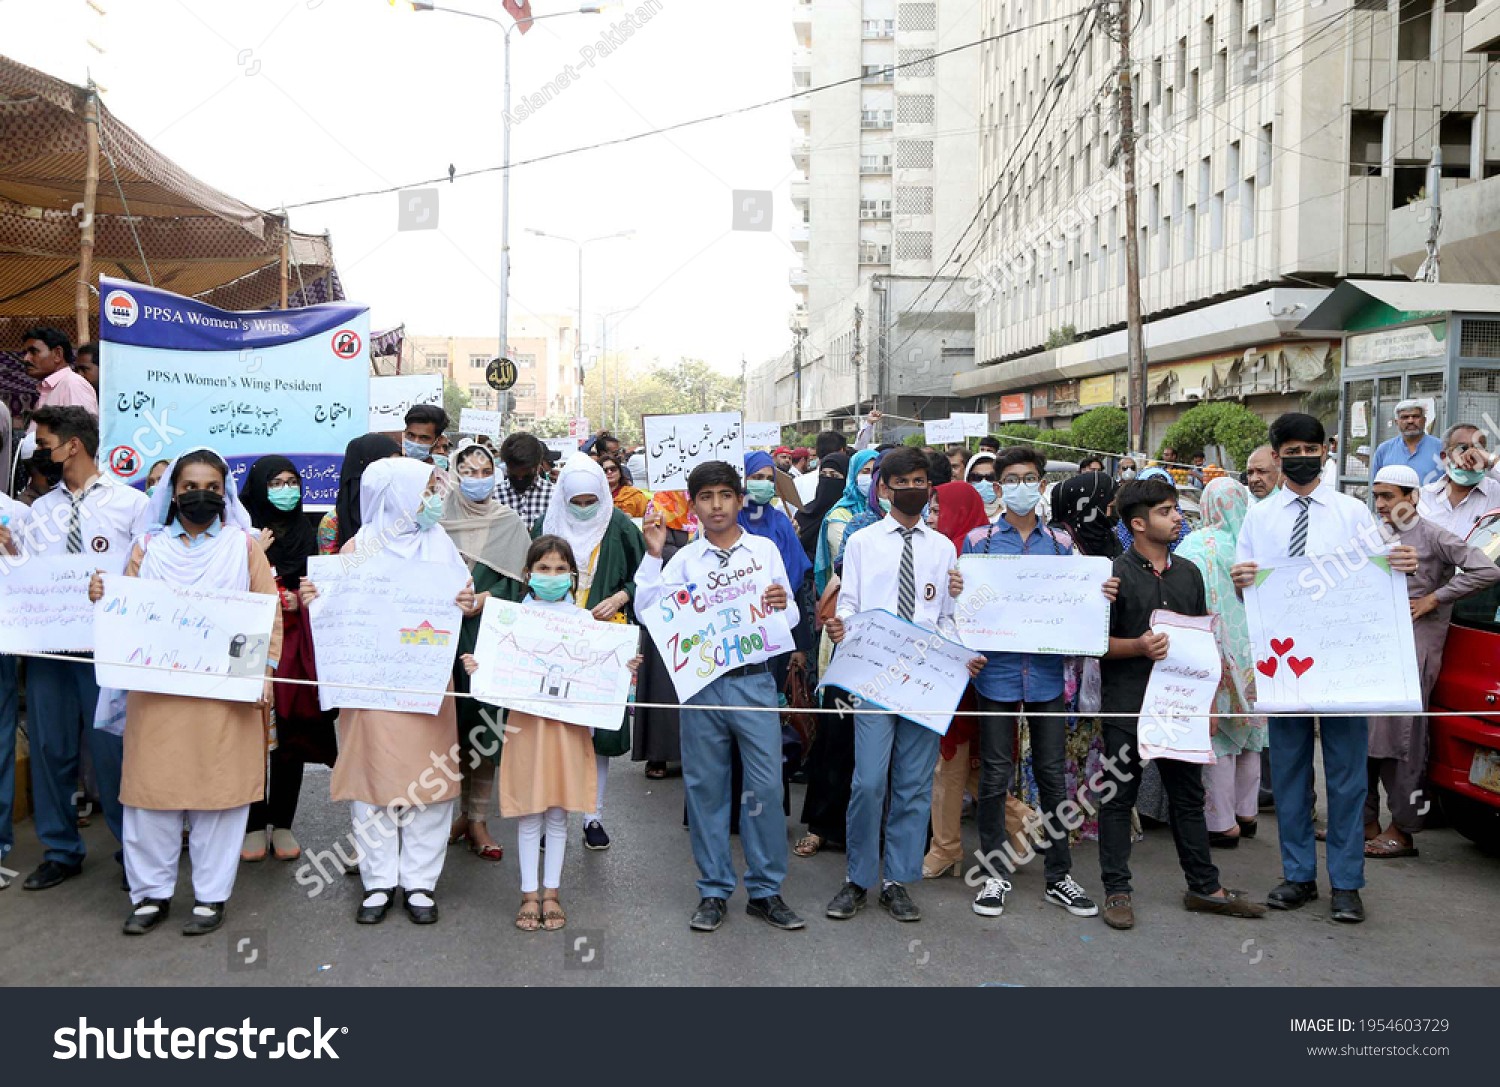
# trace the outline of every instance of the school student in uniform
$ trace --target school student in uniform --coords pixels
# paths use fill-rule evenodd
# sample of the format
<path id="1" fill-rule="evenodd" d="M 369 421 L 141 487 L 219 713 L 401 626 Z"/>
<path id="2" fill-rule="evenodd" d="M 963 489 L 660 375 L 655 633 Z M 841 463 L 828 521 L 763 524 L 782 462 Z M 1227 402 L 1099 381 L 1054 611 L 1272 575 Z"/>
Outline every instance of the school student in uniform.
<path id="1" fill-rule="evenodd" d="M 941 740 L 939 733 L 894 714 L 855 713 L 855 773 L 847 817 L 847 880 L 826 908 L 828 918 L 850 919 L 865 905 L 868 890 L 880 882 L 879 903 L 899 921 L 919 921 L 920 913 L 904 885 L 920 880 L 934 773 Z M 962 590 L 954 544 L 924 522 L 922 514 L 929 501 L 927 458 L 920 450 L 903 447 L 889 451 L 882 462 L 878 501 L 892 504 L 889 515 L 849 539 L 844 551 L 842 585 L 836 616 L 824 626 L 835 646 L 844 639 L 846 620 L 861 612 L 881 608 L 957 642 L 953 600 Z M 886 824 L 883 874 L 880 846 L 881 814 L 889 781 L 890 801 Z M 987 662 L 982 655 L 969 660 L 970 676 L 977 676 Z"/>
<path id="2" fill-rule="evenodd" d="M 0 891 L 11 883 L 4 864 L 5 855 L 12 849 L 14 841 L 12 820 L 15 790 L 15 758 L 19 697 L 17 662 L 15 656 L 0 654 Z M 19 544 L 24 538 L 23 528 L 30 512 L 28 507 L 0 492 L 0 555 L 19 556 Z"/>
<path id="3" fill-rule="evenodd" d="M 272 695 L 270 677 L 279 661 L 282 641 L 281 609 L 274 610 L 263 697 L 255 704 L 137 691 L 126 696 L 123 769 L 120 794 L 124 809 L 124 860 L 133 907 L 123 926 L 126 935 L 141 935 L 159 926 L 168 916 L 178 874 L 184 818 L 189 825 L 189 847 L 195 903 L 182 932 L 188 936 L 210 933 L 222 924 L 235 878 L 250 805 L 264 798 L 267 724 Z M 175 586 L 277 595 L 276 579 L 224 460 L 212 449 L 198 447 L 179 456 L 152 497 L 146 515 L 147 531 L 134 545 L 124 575 L 162 581 Z M 96 603 L 104 594 L 103 580 L 96 574 L 90 584 L 90 599 Z"/>
<path id="4" fill-rule="evenodd" d="M 689 923 L 695 932 L 719 929 L 737 881 L 730 845 L 730 804 L 741 802 L 741 841 L 746 863 L 747 913 L 783 930 L 801 929 L 805 923 L 780 897 L 788 859 L 782 792 L 782 746 L 779 714 L 772 712 L 739 712 L 715 707 L 743 706 L 774 710 L 779 700 L 770 660 L 727 670 L 682 705 L 680 729 L 683 770 L 692 851 L 700 872 L 700 901 Z M 661 511 L 649 511 L 644 524 L 647 553 L 635 574 L 636 610 L 645 615 L 669 596 L 689 586 L 705 586 L 715 574 L 760 571 L 759 578 L 768 584 L 759 603 L 765 611 L 785 611 L 789 627 L 796 628 L 799 618 L 793 590 L 775 540 L 747 532 L 738 521 L 745 495 L 738 470 L 722 461 L 697 466 L 688 477 L 688 492 L 703 532 L 663 566 L 662 555 L 668 534 Z M 731 784 L 731 740 L 737 743 L 743 766 L 743 794 L 736 799 Z"/>

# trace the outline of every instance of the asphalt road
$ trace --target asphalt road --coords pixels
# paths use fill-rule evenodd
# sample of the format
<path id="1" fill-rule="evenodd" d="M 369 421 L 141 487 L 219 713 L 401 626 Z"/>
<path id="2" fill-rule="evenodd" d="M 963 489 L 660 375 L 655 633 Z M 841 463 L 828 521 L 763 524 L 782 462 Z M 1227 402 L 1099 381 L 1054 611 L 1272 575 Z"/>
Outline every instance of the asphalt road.
<path id="1" fill-rule="evenodd" d="M 1348 927 L 1328 921 L 1328 894 L 1301 911 L 1252 922 L 1189 914 L 1180 907 L 1183 884 L 1168 832 L 1152 831 L 1134 850 L 1136 929 L 1117 933 L 1096 919 L 1078 919 L 1043 901 L 1040 870 L 1020 871 L 1004 917 L 980 918 L 970 910 L 973 891 L 956 878 L 925 882 L 913 892 L 925 915 L 919 924 L 898 924 L 873 905 L 850 922 L 829 921 L 821 910 L 843 881 L 843 853 L 792 859 L 784 896 L 810 923 L 801 932 L 783 933 L 745 916 L 742 890 L 733 899 L 726 924 L 714 935 L 690 932 L 695 872 L 682 818 L 682 780 L 646 781 L 638 764 L 614 762 L 605 820 L 615 842 L 607 853 L 586 853 L 578 843 L 581 826 L 573 816 L 562 890 L 570 921 L 562 933 L 521 934 L 511 923 L 520 898 L 511 821 L 490 822 L 507 853 L 504 862 L 483 862 L 459 846 L 451 847 L 438 890 L 443 919 L 431 928 L 413 926 L 398 907 L 378 928 L 354 925 L 358 877 L 341 877 L 314 897 L 296 877 L 297 865 L 272 861 L 242 866 L 224 928 L 206 938 L 184 938 L 176 927 L 192 904 L 186 856 L 170 923 L 142 938 L 119 933 L 128 906 L 102 818 L 85 832 L 92 853 L 82 876 L 46 892 L 24 892 L 18 882 L 0 894 L 0 981 L 14 985 L 913 985 L 1155 985 L 1318 986 L 1500 984 L 1500 858 L 1485 855 L 1450 829 L 1424 833 L 1419 858 L 1368 863 L 1367 923 Z M 1264 895 L 1280 880 L 1275 818 L 1264 814 L 1258 839 L 1215 854 L 1226 884 Z M 327 800 L 327 775 L 308 772 L 297 830 L 304 849 L 325 848 L 348 830 L 347 807 Z M 1096 847 L 1087 842 L 1075 850 L 1075 876 L 1100 900 Z M 25 874 L 40 860 L 39 846 L 26 822 L 7 864 Z M 975 827 L 964 823 L 966 844 L 975 849 Z"/>

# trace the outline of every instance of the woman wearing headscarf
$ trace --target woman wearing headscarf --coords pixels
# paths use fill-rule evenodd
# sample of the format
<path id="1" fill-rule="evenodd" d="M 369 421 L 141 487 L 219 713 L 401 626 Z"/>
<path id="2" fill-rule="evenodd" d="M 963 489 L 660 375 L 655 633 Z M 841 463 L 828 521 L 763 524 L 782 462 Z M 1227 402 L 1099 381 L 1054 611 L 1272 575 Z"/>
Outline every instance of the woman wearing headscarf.
<path id="1" fill-rule="evenodd" d="M 122 782 L 124 862 L 132 904 L 123 932 L 136 936 L 157 927 L 168 915 L 181 857 L 183 822 L 187 819 L 195 903 L 183 931 L 186 936 L 208 933 L 220 927 L 232 891 L 250 804 L 263 798 L 271 690 L 269 666 L 263 699 L 257 704 L 134 691 L 126 696 Z M 136 541 L 123 575 L 161 581 L 180 587 L 277 595 L 276 580 L 223 458 L 202 446 L 178 456 L 148 505 L 150 529 Z M 282 648 L 281 611 L 276 610 L 266 660 L 279 661 Z M 103 581 L 96 575 L 90 586 L 91 601 L 103 597 Z"/>
<path id="2" fill-rule="evenodd" d="M 1100 471 L 1077 474 L 1062 481 L 1051 489 L 1051 525 L 1065 527 L 1071 536 L 1076 550 L 1089 556 L 1114 558 L 1122 554 L 1124 549 L 1113 528 L 1116 519 L 1110 510 L 1117 487 L 1109 475 Z"/>
<path id="3" fill-rule="evenodd" d="M 823 519 L 814 556 L 815 590 L 821 596 L 833 571 L 835 558 L 841 554 L 843 538 L 850 522 L 868 509 L 868 493 L 873 472 L 873 463 L 879 455 L 876 450 L 869 449 L 856 452 L 850 460 L 842 494 Z"/>
<path id="4" fill-rule="evenodd" d="M 973 796 L 978 797 L 978 747 L 973 742 L 977 729 L 977 718 L 962 714 L 955 716 L 940 746 L 940 758 L 935 769 L 931 816 L 932 832 L 930 845 L 922 866 L 924 878 L 937 878 L 949 871 L 959 874 L 963 855 L 961 836 L 962 801 L 966 788 Z M 960 551 L 969 532 L 989 524 L 979 492 L 968 482 L 954 481 L 935 488 L 929 504 L 928 521 Z M 969 685 L 957 709 L 972 712 L 978 708 L 975 689 Z"/>
<path id="5" fill-rule="evenodd" d="M 614 507 L 605 472 L 586 454 L 580 451 L 570 455 L 562 465 L 546 511 L 533 531 L 533 538 L 553 534 L 569 542 L 578 565 L 578 597 L 598 621 L 624 623 L 632 622 L 635 591 L 634 574 L 646 554 L 643 535 L 625 512 Z M 628 720 L 618 730 L 595 730 L 593 741 L 597 764 L 597 803 L 584 819 L 584 846 L 593 852 L 609 848 L 610 838 L 601 824 L 609 760 L 631 749 L 631 731 Z M 503 584 L 505 598 L 519 602 L 528 590 L 518 582 L 508 581 Z"/>
<path id="6" fill-rule="evenodd" d="M 815 609 L 809 577 L 812 567 L 806 556 L 790 518 L 775 506 L 776 468 L 769 453 L 755 451 L 745 455 L 744 464 L 747 497 L 739 515 L 739 524 L 748 532 L 771 539 L 782 556 L 789 582 L 794 588 L 801 618 L 798 628 L 792 632 L 797 652 L 776 658 L 778 684 L 785 683 L 786 669 L 799 660 L 805 668 L 812 645 Z"/>
<path id="7" fill-rule="evenodd" d="M 631 761 L 646 763 L 645 776 L 653 780 L 666 778 L 669 763 L 681 762 L 678 699 L 669 670 L 651 638 L 642 638 L 643 663 L 637 673 L 636 703 L 657 703 L 655 708 L 639 705 L 634 709 Z M 647 515 L 656 510 L 662 512 L 667 532 L 662 555 L 664 563 L 695 538 L 699 530 L 699 523 L 685 491 L 657 491 L 647 506 Z"/>
<path id="8" fill-rule="evenodd" d="M 865 509 L 851 519 L 842 534 L 833 563 L 833 568 L 836 573 L 841 573 L 843 556 L 850 540 L 856 533 L 877 523 L 883 517 L 890 500 L 883 502 L 879 499 L 880 466 L 884 454 L 878 452 L 867 480 L 868 484 L 865 490 Z"/>
<path id="9" fill-rule="evenodd" d="M 531 538 L 522 517 L 495 497 L 496 464 L 493 452 L 479 442 L 464 440 L 452 458 L 453 472 L 444 502 L 441 525 L 469 567 L 477 597 L 491 591 L 503 576 L 519 580 Z M 496 764 L 502 738 L 488 722 L 494 719 L 475 698 L 456 699 L 463 776 L 458 817 L 450 831 L 450 842 L 467 838 L 470 850 L 484 860 L 500 861 L 504 850 L 492 837 L 486 824 L 493 800 Z M 474 652 L 480 625 L 479 615 L 463 620 L 453 676 L 455 692 L 469 693 L 472 680 L 457 658 Z M 498 753 L 495 757 L 485 756 L 486 750 Z"/>
<path id="10" fill-rule="evenodd" d="M 260 543 L 273 570 L 280 603 L 283 643 L 275 674 L 280 679 L 317 681 L 317 674 L 311 633 L 297 593 L 307 570 L 307 559 L 318 551 L 316 532 L 303 509 L 303 479 L 294 464 L 284 456 L 261 457 L 250 468 L 240 495 L 253 525 L 260 530 Z M 321 710 L 317 688 L 293 683 L 275 685 L 275 746 L 269 756 L 267 796 L 251 805 L 241 855 L 243 861 L 263 861 L 268 850 L 267 827 L 273 827 L 269 844 L 278 860 L 297 860 L 302 850 L 291 828 L 296 813 L 306 762 L 333 766 L 338 753 L 334 725 L 335 713 Z"/>
<path id="11" fill-rule="evenodd" d="M 361 856 L 359 862 L 365 894 L 355 916 L 358 924 L 377 924 L 384 919 L 400 887 L 404 907 L 415 924 L 431 924 L 439 920 L 434 888 L 441 873 L 458 785 L 449 771 L 439 772 L 434 760 L 447 757 L 457 746 L 455 699 L 444 697 L 435 713 L 347 708 L 340 712 L 341 751 L 331 779 L 332 800 L 351 802 L 351 816 Z M 467 565 L 441 525 L 444 471 L 412 458 L 381 459 L 364 470 L 360 490 L 361 527 L 339 552 L 407 563 L 436 563 L 463 570 L 467 581 L 454 600 L 466 618 L 479 614 L 482 606 L 467 578 Z M 300 590 L 306 608 L 318 597 L 317 585 L 304 577 Z M 404 810 L 406 814 L 399 826 L 393 824 L 388 812 Z"/>
<path id="12" fill-rule="evenodd" d="M 1140 472 L 1136 478 L 1141 481 L 1153 478 L 1161 478 L 1176 486 L 1176 481 L 1171 473 L 1165 468 L 1154 465 Z M 1122 553 L 1134 545 L 1133 536 L 1121 518 L 1115 523 L 1113 531 L 1121 545 Z M 1175 552 L 1192 529 L 1184 516 L 1177 541 L 1169 546 L 1170 551 Z"/>
<path id="13" fill-rule="evenodd" d="M 996 454 L 989 452 L 980 452 L 970 458 L 965 468 L 964 479 L 976 489 L 982 501 L 988 522 L 994 524 L 1004 513 L 1003 499 L 996 476 Z"/>
<path id="14" fill-rule="evenodd" d="M 843 494 L 849 467 L 849 456 L 844 453 L 836 453 L 823 457 L 818 469 L 819 479 L 813 500 L 800 507 L 795 520 L 800 541 L 809 560 L 813 560 L 816 554 L 824 519 Z"/>
<path id="15" fill-rule="evenodd" d="M 1211 839 L 1222 845 L 1236 845 L 1241 836 L 1255 836 L 1261 768 L 1259 753 L 1268 746 L 1267 718 L 1251 716 L 1254 660 L 1245 606 L 1236 591 L 1230 576 L 1239 536 L 1253 498 L 1247 487 L 1225 475 L 1208 481 L 1201 495 L 1201 525 L 1180 543 L 1175 557 L 1193 562 L 1202 573 L 1209 613 L 1219 617 L 1223 675 L 1212 707 L 1218 716 L 1218 729 L 1211 742 L 1218 762 L 1204 769 L 1205 812 Z"/>
<path id="16" fill-rule="evenodd" d="M 633 486 L 622 458 L 617 455 L 606 455 L 599 458 L 598 463 L 605 475 L 610 491 L 614 506 L 632 518 L 643 518 L 650 497 L 646 493 Z"/>
<path id="17" fill-rule="evenodd" d="M 335 508 L 324 515 L 318 527 L 318 553 L 328 555 L 337 554 L 348 540 L 354 537 L 361 526 L 361 479 L 367 467 L 379 460 L 402 455 L 402 447 L 386 435 L 371 433 L 349 441 L 340 470 L 340 479 Z"/>

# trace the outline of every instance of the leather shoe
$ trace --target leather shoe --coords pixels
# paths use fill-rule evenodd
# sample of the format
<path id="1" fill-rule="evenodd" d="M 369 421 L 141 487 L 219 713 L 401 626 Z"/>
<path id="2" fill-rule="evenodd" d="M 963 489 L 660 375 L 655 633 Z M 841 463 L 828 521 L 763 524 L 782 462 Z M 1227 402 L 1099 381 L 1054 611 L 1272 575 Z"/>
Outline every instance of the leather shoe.
<path id="1" fill-rule="evenodd" d="M 222 925 L 225 913 L 225 902 L 214 903 L 195 901 L 193 911 L 181 930 L 185 936 L 203 935 L 214 931 Z M 199 913 L 202 909 L 210 912 Z"/>
<path id="2" fill-rule="evenodd" d="M 396 888 L 378 888 L 365 892 L 363 898 L 368 899 L 376 894 L 385 894 L 385 901 L 379 905 L 367 906 L 363 904 L 363 899 L 356 913 L 356 924 L 371 925 L 382 923 L 393 904 L 396 896 Z"/>
<path id="3" fill-rule="evenodd" d="M 690 928 L 695 931 L 710 932 L 717 930 L 722 924 L 726 913 L 726 900 L 719 897 L 706 897 L 701 899 L 690 921 Z"/>
<path id="4" fill-rule="evenodd" d="M 1274 909 L 1283 910 L 1294 910 L 1319 897 L 1316 881 L 1302 882 L 1286 880 L 1273 890 L 1267 897 L 1267 905 Z"/>
<path id="5" fill-rule="evenodd" d="M 412 922 L 419 925 L 428 925 L 436 923 L 439 917 L 439 912 L 434 893 L 431 889 L 404 889 L 403 894 L 403 905 Z M 431 904 L 426 906 L 414 904 L 411 898 L 415 895 L 424 895 L 433 900 Z"/>
<path id="6" fill-rule="evenodd" d="M 867 890 L 851 882 L 846 882 L 825 909 L 826 916 L 832 919 L 844 920 L 852 918 L 865 906 L 867 898 Z"/>
<path id="7" fill-rule="evenodd" d="M 1203 894 L 1190 890 L 1184 892 L 1184 906 L 1187 911 L 1212 913 L 1220 915 L 1247 918 L 1260 918 L 1266 915 L 1267 909 L 1265 905 L 1252 901 L 1246 892 L 1225 887 L 1223 897 Z"/>
<path id="8" fill-rule="evenodd" d="M 748 915 L 762 919 L 773 927 L 785 930 L 797 930 L 805 927 L 805 921 L 788 906 L 778 894 L 761 898 L 751 898 L 745 908 Z"/>
<path id="9" fill-rule="evenodd" d="M 51 888 L 81 873 L 82 863 L 68 865 L 45 859 L 27 878 L 22 885 L 24 890 L 33 891 Z"/>
<path id="10" fill-rule="evenodd" d="M 1365 921 L 1365 913 L 1359 890 L 1343 890 L 1335 888 L 1331 894 L 1330 917 L 1335 921 L 1345 923 L 1359 923 Z"/>
<path id="11" fill-rule="evenodd" d="M 882 888 L 879 898 L 879 904 L 899 922 L 915 922 L 921 920 L 921 912 L 902 885 L 896 882 Z"/>
<path id="12" fill-rule="evenodd" d="M 148 898 L 132 905 L 132 910 L 123 926 L 123 933 L 129 935 L 141 935 L 156 927 L 167 918 L 170 908 L 170 900 Z M 155 906 L 154 911 L 147 908 Z"/>
<path id="13" fill-rule="evenodd" d="M 1103 919 L 1108 926 L 1115 929 L 1126 930 L 1133 928 L 1134 922 L 1133 908 L 1130 894 L 1107 894 L 1102 915 Z"/>

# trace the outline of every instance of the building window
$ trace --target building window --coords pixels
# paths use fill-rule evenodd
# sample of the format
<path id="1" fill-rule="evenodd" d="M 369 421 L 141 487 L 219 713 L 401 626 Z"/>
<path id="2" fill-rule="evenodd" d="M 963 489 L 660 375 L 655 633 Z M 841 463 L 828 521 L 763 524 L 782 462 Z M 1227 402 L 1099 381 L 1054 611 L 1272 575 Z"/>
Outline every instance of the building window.
<path id="1" fill-rule="evenodd" d="M 891 155 L 865 155 L 861 156 L 860 173 L 865 174 L 889 174 L 891 170 Z"/>
<path id="2" fill-rule="evenodd" d="M 536 364 L 536 358 L 535 354 L 514 354 L 512 360 L 520 370 L 533 369 Z"/>
<path id="3" fill-rule="evenodd" d="M 468 357 L 469 363 L 471 369 L 486 369 L 491 357 L 485 354 L 475 354 L 471 353 Z"/>
<path id="4" fill-rule="evenodd" d="M 1252 178 L 1242 182 L 1243 187 L 1241 240 L 1250 242 L 1256 235 L 1256 183 Z"/>
<path id="5" fill-rule="evenodd" d="M 514 395 L 519 398 L 535 398 L 537 386 L 533 383 L 528 384 L 518 384 L 513 389 Z"/>
<path id="6" fill-rule="evenodd" d="M 1220 250 L 1224 243 L 1224 224 L 1225 202 L 1223 191 L 1214 194 L 1211 203 L 1210 248 L 1213 252 Z"/>
<path id="7" fill-rule="evenodd" d="M 425 364 L 425 368 L 429 370 L 441 370 L 446 371 L 448 367 L 448 358 L 447 354 L 429 354 L 424 357 Z"/>
<path id="8" fill-rule="evenodd" d="M 1432 0 L 1401 0 L 1399 11 L 1398 38 L 1398 60 L 1414 61 L 1430 59 L 1432 50 Z"/>
<path id="9" fill-rule="evenodd" d="M 1384 140 L 1386 116 L 1385 112 L 1356 110 L 1351 113 L 1351 151 L 1350 176 L 1355 177 L 1379 176 L 1385 159 Z"/>

